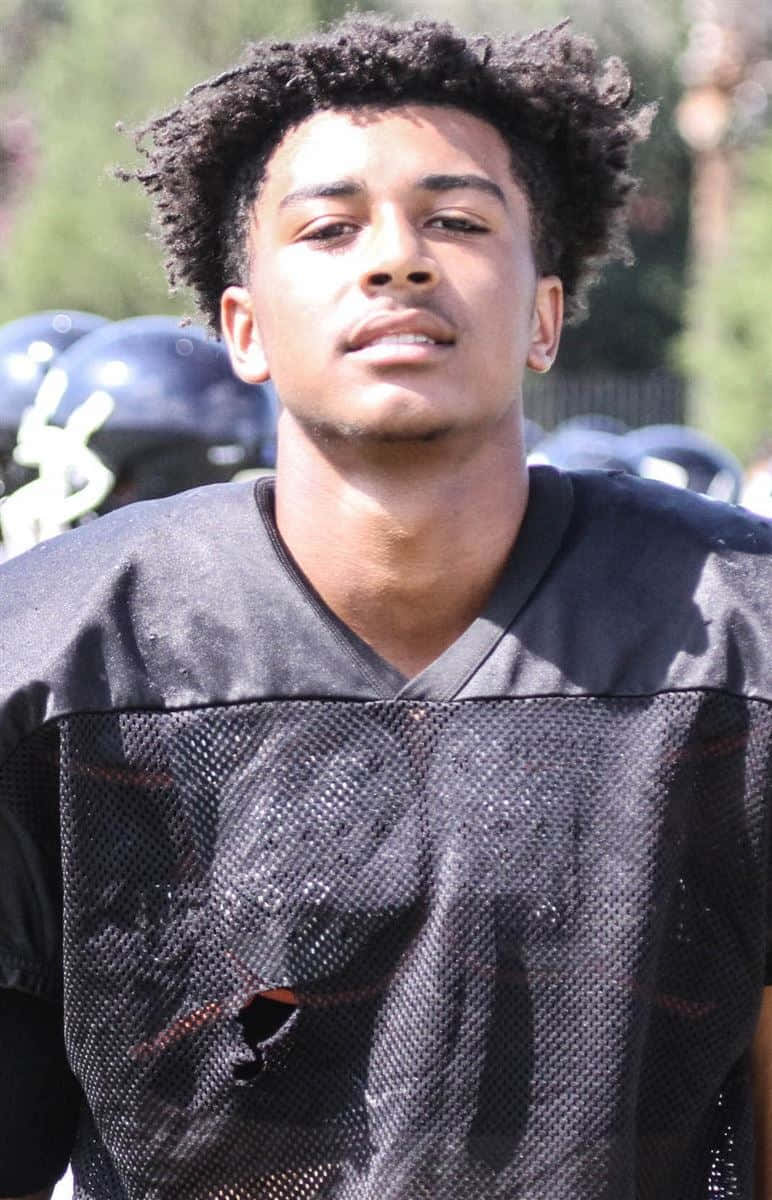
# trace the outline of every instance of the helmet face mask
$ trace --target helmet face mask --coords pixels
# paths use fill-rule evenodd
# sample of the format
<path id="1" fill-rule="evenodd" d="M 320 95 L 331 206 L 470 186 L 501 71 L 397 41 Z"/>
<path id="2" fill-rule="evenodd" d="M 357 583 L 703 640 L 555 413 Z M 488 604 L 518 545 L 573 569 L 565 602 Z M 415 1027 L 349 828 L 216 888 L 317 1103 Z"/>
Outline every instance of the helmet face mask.
<path id="1" fill-rule="evenodd" d="M 700 493 L 714 499 L 732 503 L 738 503 L 742 485 L 742 469 L 738 461 L 727 450 L 702 433 L 689 427 L 674 425 L 652 425 L 631 431 L 622 439 L 629 451 L 639 458 L 639 472 L 642 476 Z"/>
<path id="2" fill-rule="evenodd" d="M 13 457 L 13 444 L 0 445 L 0 501 L 35 478 L 35 472 L 30 468 L 22 466 Z"/>

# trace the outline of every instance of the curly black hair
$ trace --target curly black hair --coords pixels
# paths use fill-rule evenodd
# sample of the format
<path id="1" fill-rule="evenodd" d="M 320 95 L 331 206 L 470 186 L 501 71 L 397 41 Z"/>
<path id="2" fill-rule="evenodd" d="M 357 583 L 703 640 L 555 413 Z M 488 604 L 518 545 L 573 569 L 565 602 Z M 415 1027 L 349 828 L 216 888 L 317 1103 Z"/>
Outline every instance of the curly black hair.
<path id="1" fill-rule="evenodd" d="M 155 203 L 160 236 L 168 252 L 166 266 L 172 288 L 181 283 L 192 287 L 201 313 L 214 332 L 218 332 L 220 295 L 228 285 L 246 283 L 248 213 L 256 198 L 267 161 L 287 130 L 322 109 L 389 108 L 408 103 L 454 106 L 486 120 L 500 132 L 510 148 L 514 172 L 529 200 L 535 258 L 540 274 L 558 274 L 565 288 L 567 320 L 583 312 L 586 293 L 607 260 L 631 258 L 626 230 L 626 203 L 636 183 L 630 172 L 631 146 L 647 136 L 655 106 L 632 109 L 632 84 L 619 58 L 600 63 L 594 43 L 569 31 L 567 22 L 523 36 L 467 37 L 450 25 L 426 19 L 402 22 L 375 15 L 351 15 L 329 29 L 290 43 L 264 41 L 249 45 L 238 65 L 192 88 L 179 106 L 134 130 L 135 143 L 147 162 L 139 169 L 119 172 L 122 178 L 139 180 Z"/>

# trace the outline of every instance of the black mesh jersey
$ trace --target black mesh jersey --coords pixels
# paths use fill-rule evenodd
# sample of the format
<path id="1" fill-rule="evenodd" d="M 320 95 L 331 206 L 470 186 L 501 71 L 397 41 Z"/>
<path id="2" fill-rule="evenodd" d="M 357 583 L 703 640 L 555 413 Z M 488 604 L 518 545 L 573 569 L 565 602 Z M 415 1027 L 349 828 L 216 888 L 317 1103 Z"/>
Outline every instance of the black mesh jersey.
<path id="1" fill-rule="evenodd" d="M 769 804 L 772 797 L 771 526 L 745 513 L 657 484 L 597 472 L 570 476 L 539 467 L 518 542 L 484 614 L 416 679 L 404 680 L 340 623 L 304 580 L 273 529 L 270 484 L 222 486 L 120 511 L 0 568 L 0 796 L 7 870 L 0 892 L 0 969 L 4 985 L 63 999 L 69 1060 L 86 1096 L 72 1162 L 79 1200 L 700 1200 L 751 1197 L 752 1141 L 748 1054 L 763 985 L 768 942 Z M 280 987 L 294 1004 L 259 998 Z"/>

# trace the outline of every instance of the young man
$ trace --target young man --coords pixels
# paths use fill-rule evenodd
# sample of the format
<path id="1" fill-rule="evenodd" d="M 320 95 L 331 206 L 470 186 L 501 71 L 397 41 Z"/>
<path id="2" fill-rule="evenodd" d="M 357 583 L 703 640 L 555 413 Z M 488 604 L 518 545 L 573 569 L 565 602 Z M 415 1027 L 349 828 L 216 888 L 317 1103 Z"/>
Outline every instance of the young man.
<path id="1" fill-rule="evenodd" d="M 177 110 L 151 123 L 142 180 L 156 198 L 173 278 L 191 284 L 245 381 L 273 378 L 283 402 L 276 483 L 216 488 L 126 510 L 16 560 L 4 569 L 2 771 L 6 857 L 1 954 L 14 1046 L 2 1128 L 13 1148 L 1 1184 L 11 1196 L 47 1185 L 62 1162 L 31 1157 L 30 1104 L 8 1103 L 18 1086 L 30 1091 L 38 1005 L 50 1004 L 49 1038 L 62 985 L 69 1064 L 36 1087 L 62 1149 L 69 1113 L 79 1121 L 72 1157 L 79 1198 L 269 1200 L 502 1197 L 677 1200 L 752 1196 L 756 1118 L 758 1195 L 772 1194 L 764 1178 L 770 1023 L 765 995 L 772 700 L 768 615 L 772 529 L 735 509 L 624 476 L 524 468 L 520 378 L 554 360 L 564 311 L 573 314 L 597 265 L 622 249 L 629 152 L 650 114 L 632 112 L 627 76 L 561 27 L 520 40 L 467 40 L 447 27 L 357 18 L 305 43 L 252 46 L 240 67 L 194 90 Z M 60 1077 L 83 1095 L 79 1103 L 51 1099 Z"/>

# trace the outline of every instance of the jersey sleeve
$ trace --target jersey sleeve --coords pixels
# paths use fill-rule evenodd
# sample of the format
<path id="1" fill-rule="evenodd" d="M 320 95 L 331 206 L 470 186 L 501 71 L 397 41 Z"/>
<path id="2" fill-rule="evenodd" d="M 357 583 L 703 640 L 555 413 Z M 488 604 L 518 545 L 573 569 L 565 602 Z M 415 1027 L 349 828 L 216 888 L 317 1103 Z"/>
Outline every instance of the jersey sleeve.
<path id="1" fill-rule="evenodd" d="M 2 989 L 0 993 L 0 1061 L 2 1065 L 2 1085 L 0 1089 L 0 1196 L 26 1196 L 48 1187 L 62 1176 L 70 1159 L 82 1100 L 79 1087 L 68 1066 L 64 1045 L 62 1011 L 60 1006 L 16 990 Z"/>
<path id="2" fill-rule="evenodd" d="M 61 935 L 62 921 L 58 802 L 58 738 L 54 725 L 31 734 L 0 765 L 0 1061 L 3 1065 L 0 1092 L 0 1196 L 28 1195 L 52 1185 L 63 1173 L 70 1158 L 81 1102 L 81 1091 L 70 1070 L 65 1052 L 61 998 Z"/>
<path id="3" fill-rule="evenodd" d="M 772 987 L 772 760 L 768 762 L 767 799 L 767 831 L 768 845 L 767 850 L 768 854 L 767 861 L 767 927 L 765 968 L 764 983 L 765 987 Z"/>
<path id="4" fill-rule="evenodd" d="M 24 740 L 0 767 L 0 988 L 10 988 L 58 1003 L 61 998 L 61 872 L 58 826 L 57 742 L 55 729 L 45 729 Z"/>

